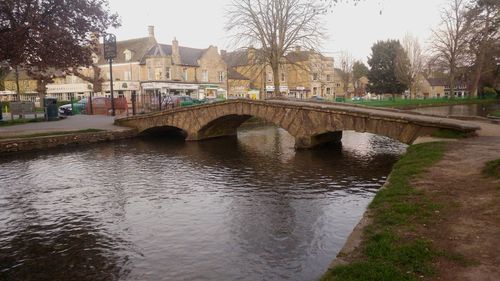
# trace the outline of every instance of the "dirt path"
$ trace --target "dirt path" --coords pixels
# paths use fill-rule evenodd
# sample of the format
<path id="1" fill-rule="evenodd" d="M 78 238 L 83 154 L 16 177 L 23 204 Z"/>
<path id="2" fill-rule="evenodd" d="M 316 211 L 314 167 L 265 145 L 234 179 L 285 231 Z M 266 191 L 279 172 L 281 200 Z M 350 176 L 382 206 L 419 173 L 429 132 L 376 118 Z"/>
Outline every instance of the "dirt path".
<path id="1" fill-rule="evenodd" d="M 437 271 L 433 280 L 500 280 L 500 181 L 482 176 L 481 171 L 486 162 L 500 158 L 500 126 L 485 126 L 485 130 L 476 138 L 450 142 L 444 158 L 411 184 L 418 189 L 425 190 L 442 208 L 436 215 L 437 219 L 431 226 L 419 228 L 418 234 L 431 240 L 437 249 L 445 252 L 449 256 L 438 258 L 435 263 Z"/>

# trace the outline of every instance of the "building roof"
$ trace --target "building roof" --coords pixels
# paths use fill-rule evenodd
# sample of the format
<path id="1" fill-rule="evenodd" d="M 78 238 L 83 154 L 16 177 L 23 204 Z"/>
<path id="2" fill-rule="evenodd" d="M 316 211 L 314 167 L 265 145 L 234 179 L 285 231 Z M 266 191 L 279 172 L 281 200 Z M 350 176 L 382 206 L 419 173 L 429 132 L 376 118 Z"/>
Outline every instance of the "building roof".
<path id="1" fill-rule="evenodd" d="M 238 72 L 233 68 L 232 67 L 228 67 L 228 79 L 233 80 L 251 80 Z"/>
<path id="2" fill-rule="evenodd" d="M 181 61 L 181 65 L 194 66 L 199 66 L 198 61 L 203 55 L 207 49 L 199 49 L 179 46 L 180 57 Z M 162 44 L 157 44 L 156 46 L 149 50 L 147 56 L 172 56 L 172 45 Z"/>
<path id="3" fill-rule="evenodd" d="M 222 55 L 223 60 L 225 61 L 228 66 L 235 67 L 240 66 L 244 66 L 249 64 L 248 55 L 248 50 L 241 50 L 237 51 L 224 53 Z"/>
<path id="4" fill-rule="evenodd" d="M 448 84 L 448 83 L 447 79 L 443 78 L 427 78 L 428 81 L 431 86 L 444 86 Z"/>
<path id="5" fill-rule="evenodd" d="M 295 50 L 285 55 L 285 57 L 289 62 L 294 63 L 309 61 L 311 55 L 319 55 L 322 60 L 332 59 L 321 55 L 323 54 L 314 51 L 306 50 Z"/>
<path id="6" fill-rule="evenodd" d="M 142 37 L 144 38 L 139 38 L 121 41 L 117 41 L 117 57 L 113 61 L 114 63 L 118 63 L 137 62 L 144 63 L 146 55 L 157 43 L 154 37 Z M 98 64 L 106 64 L 107 62 L 103 55 L 103 45 L 99 44 Z M 128 50 L 131 52 L 131 58 L 128 62 L 125 58 L 125 51 Z"/>
<path id="7" fill-rule="evenodd" d="M 37 79 L 29 75 L 28 71 L 27 71 L 23 69 L 19 69 L 19 80 L 33 80 Z M 65 76 L 65 72 L 51 68 L 46 71 L 49 74 L 53 75 L 54 79 L 56 77 L 63 77 Z M 16 79 L 15 71 L 14 70 L 10 70 L 8 74 L 6 75 L 4 80 L 7 81 L 15 81 Z"/>
<path id="8" fill-rule="evenodd" d="M 290 62 L 293 63 L 308 61 L 311 54 L 311 52 L 309 51 L 294 51 L 289 53 L 284 57 Z"/>

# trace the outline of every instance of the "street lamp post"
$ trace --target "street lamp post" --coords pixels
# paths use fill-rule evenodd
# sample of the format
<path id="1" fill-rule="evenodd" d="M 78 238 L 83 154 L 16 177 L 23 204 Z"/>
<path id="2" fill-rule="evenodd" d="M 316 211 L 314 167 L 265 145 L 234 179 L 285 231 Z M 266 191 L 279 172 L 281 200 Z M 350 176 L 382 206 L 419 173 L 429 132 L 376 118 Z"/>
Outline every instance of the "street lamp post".
<path id="1" fill-rule="evenodd" d="M 113 60 L 117 55 L 116 36 L 112 34 L 106 34 L 104 38 L 104 57 L 109 61 L 110 81 L 111 107 L 112 105 L 112 116 L 115 116 L 115 105 L 114 101 L 113 82 L 112 64 Z"/>

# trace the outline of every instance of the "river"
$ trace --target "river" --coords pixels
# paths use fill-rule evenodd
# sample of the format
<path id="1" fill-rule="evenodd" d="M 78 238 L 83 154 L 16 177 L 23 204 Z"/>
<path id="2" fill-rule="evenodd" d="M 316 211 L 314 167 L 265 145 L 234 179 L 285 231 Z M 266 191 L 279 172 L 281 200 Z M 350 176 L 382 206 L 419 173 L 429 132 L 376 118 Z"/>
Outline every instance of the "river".
<path id="1" fill-rule="evenodd" d="M 413 111 L 419 112 L 425 114 L 429 114 L 443 116 L 476 116 L 485 117 L 489 114 L 497 110 L 500 110 L 500 103 L 492 103 L 488 104 L 479 104 L 459 105 L 455 105 L 432 107 L 427 107 L 414 109 Z"/>
<path id="2" fill-rule="evenodd" d="M 324 273 L 390 172 L 392 166 L 407 147 L 388 138 L 345 131 L 342 146 L 332 146 L 310 151 L 294 151 L 294 139 L 282 129 L 261 125 L 241 128 L 237 138 L 226 138 L 200 142 L 188 142 L 159 138 L 140 139 L 4 157 L 0 161 L 0 280 L 316 280 Z"/>

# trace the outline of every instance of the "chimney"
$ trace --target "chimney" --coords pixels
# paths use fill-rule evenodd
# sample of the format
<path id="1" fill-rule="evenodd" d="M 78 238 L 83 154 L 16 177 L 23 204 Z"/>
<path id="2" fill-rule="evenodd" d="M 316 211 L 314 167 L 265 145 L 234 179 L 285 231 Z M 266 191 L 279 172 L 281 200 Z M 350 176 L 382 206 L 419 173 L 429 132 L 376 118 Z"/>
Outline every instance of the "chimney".
<path id="1" fill-rule="evenodd" d="M 148 27 L 148 31 L 149 37 L 154 38 L 155 36 L 154 31 L 155 27 L 151 25 L 149 26 Z"/>
<path id="2" fill-rule="evenodd" d="M 181 63 L 181 59 L 179 47 L 179 44 L 175 36 L 172 42 L 172 59 L 174 63 L 175 64 L 179 64 Z"/>

